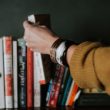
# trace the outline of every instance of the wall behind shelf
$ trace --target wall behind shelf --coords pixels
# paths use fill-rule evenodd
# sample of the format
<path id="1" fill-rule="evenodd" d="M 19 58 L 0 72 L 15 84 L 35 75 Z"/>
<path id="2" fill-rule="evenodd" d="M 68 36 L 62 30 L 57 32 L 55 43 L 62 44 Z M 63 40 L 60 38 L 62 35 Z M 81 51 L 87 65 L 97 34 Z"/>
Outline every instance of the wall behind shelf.
<path id="1" fill-rule="evenodd" d="M 47 13 L 51 15 L 51 25 L 53 30 L 59 35 L 64 38 L 73 39 L 71 40 L 76 40 L 77 42 L 81 42 L 87 40 L 103 40 L 107 41 L 110 40 L 110 13 L 109 15 L 110 9 L 110 1 L 108 0 L 62 0 L 0 0 L 0 36 L 11 34 L 12 35 L 15 37 L 22 37 L 23 35 L 23 28 L 22 24 L 26 17 L 31 14 L 34 13 L 42 14 Z"/>

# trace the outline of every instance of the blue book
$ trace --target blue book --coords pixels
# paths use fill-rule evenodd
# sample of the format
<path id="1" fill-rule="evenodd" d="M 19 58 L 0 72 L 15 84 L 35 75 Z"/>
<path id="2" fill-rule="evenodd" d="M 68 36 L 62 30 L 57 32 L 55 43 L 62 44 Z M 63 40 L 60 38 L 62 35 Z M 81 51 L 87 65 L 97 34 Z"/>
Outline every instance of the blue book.
<path id="1" fill-rule="evenodd" d="M 73 79 L 72 78 L 70 74 L 69 77 L 67 81 L 66 87 L 64 91 L 64 93 L 61 104 L 62 106 L 66 106 L 65 105 L 68 95 L 71 85 Z"/>
<path id="2" fill-rule="evenodd" d="M 51 79 L 49 83 L 47 92 L 46 101 L 46 106 L 48 106 L 48 101 L 50 98 L 50 93 L 52 86 L 52 84 L 53 80 Z"/>

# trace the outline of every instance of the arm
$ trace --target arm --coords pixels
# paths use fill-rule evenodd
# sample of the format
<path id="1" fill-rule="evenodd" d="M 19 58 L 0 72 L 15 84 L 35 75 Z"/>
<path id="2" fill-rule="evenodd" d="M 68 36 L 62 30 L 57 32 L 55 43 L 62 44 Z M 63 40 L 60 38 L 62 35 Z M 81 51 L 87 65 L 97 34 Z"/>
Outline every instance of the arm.
<path id="1" fill-rule="evenodd" d="M 75 50 L 74 50 L 74 46 L 72 50 L 72 46 L 70 52 L 68 51 L 68 54 L 73 52 L 71 51 L 74 51 L 75 52 L 71 55 L 71 61 L 69 57 L 69 64 L 71 73 L 74 79 L 81 88 L 100 88 L 105 87 L 103 88 L 109 95 L 110 93 L 110 59 L 109 61 L 110 53 L 110 47 L 103 47 L 100 43 L 96 42 L 85 42 L 83 43 L 82 43 L 75 48 Z"/>
<path id="2" fill-rule="evenodd" d="M 108 58 L 109 58 L 110 54 L 110 47 L 102 47 L 100 43 L 85 42 L 78 45 L 71 45 L 67 51 L 67 62 L 68 62 L 71 73 L 71 74 L 73 78 L 81 88 L 101 88 L 103 84 L 105 91 L 110 94 L 110 62 Z M 58 38 L 58 36 L 52 32 L 47 28 L 44 26 L 34 26 L 25 21 L 23 25 L 24 25 L 25 32 L 24 33 L 24 39 L 26 40 L 27 44 L 27 46 L 31 48 L 33 51 L 37 51 L 46 54 L 50 54 L 50 50 L 52 45 Z"/>

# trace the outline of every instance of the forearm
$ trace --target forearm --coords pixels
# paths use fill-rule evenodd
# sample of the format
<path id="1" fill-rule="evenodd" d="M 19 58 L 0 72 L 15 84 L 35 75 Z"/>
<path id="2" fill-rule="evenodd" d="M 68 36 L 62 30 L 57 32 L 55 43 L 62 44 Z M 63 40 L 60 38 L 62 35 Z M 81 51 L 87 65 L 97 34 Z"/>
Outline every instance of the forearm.
<path id="1" fill-rule="evenodd" d="M 84 42 L 76 47 L 73 54 L 72 55 L 70 60 L 69 58 L 69 65 L 71 73 L 71 74 L 73 78 L 81 88 L 101 88 L 103 84 L 103 86 L 104 88 L 107 93 L 110 94 L 110 66 L 109 68 L 110 63 L 109 59 L 108 59 L 110 55 L 110 47 L 102 47 L 102 45 L 100 43 L 96 42 Z"/>
<path id="2" fill-rule="evenodd" d="M 69 66 L 70 68 L 71 74 L 73 78 L 81 88 L 96 88 L 100 87 L 100 84 L 97 78 L 96 74 L 94 70 L 94 53 L 95 49 L 100 45 L 96 43 L 87 42 L 83 42 L 85 43 L 82 43 L 76 47 L 76 48 L 73 55 L 72 55 Z"/>

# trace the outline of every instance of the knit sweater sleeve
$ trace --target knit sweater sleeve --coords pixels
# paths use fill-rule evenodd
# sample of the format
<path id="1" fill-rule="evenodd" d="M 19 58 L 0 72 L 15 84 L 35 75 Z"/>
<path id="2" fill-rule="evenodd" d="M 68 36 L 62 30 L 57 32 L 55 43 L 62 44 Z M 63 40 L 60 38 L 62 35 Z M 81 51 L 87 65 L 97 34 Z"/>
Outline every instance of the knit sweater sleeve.
<path id="1" fill-rule="evenodd" d="M 79 86 L 79 87 L 84 88 L 102 88 L 102 86 L 103 86 L 105 90 L 109 95 L 110 93 L 110 59 L 109 61 L 110 55 L 110 47 L 103 47 L 100 43 L 96 42 L 85 42 L 78 45 L 73 54 L 69 65 L 71 73 L 71 74 L 73 78 Z"/>

